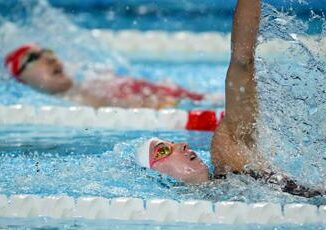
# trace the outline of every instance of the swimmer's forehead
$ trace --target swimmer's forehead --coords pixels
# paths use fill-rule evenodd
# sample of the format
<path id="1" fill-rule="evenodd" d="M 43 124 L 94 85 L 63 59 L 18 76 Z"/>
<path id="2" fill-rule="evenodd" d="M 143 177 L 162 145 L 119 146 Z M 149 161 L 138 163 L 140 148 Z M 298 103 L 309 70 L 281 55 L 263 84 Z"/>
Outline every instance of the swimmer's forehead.
<path id="1" fill-rule="evenodd" d="M 153 140 L 154 144 L 153 146 L 154 148 L 160 146 L 160 145 L 170 143 L 169 141 L 157 140 Z"/>
<path id="2" fill-rule="evenodd" d="M 43 48 L 39 46 L 35 45 L 36 46 L 33 46 L 29 49 L 27 53 L 35 52 L 39 52 L 39 51 L 43 50 Z"/>

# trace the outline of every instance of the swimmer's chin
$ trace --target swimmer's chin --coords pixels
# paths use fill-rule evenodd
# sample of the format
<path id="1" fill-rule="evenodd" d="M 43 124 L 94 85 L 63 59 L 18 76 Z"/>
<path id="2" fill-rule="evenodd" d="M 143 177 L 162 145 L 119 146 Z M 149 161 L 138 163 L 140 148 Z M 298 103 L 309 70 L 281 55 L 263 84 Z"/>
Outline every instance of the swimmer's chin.
<path id="1" fill-rule="evenodd" d="M 73 81 L 68 78 L 67 79 L 64 75 L 62 78 L 63 80 L 59 82 L 58 82 L 57 86 L 53 88 L 51 92 L 48 93 L 54 94 L 58 94 L 67 93 L 67 92 L 72 90 L 74 88 L 74 84 Z"/>
<path id="2" fill-rule="evenodd" d="M 182 181 L 187 184 L 195 185 L 204 184 L 208 182 L 210 182 L 208 173 L 202 173 L 202 174 L 190 177 L 191 178 L 183 178 Z"/>

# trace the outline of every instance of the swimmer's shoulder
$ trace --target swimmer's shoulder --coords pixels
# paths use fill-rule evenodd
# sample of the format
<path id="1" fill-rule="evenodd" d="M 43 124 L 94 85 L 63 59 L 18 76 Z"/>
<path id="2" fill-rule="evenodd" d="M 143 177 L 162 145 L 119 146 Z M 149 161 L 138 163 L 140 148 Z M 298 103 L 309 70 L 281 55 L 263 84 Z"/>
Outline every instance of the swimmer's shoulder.
<path id="1" fill-rule="evenodd" d="M 251 159 L 252 153 L 242 142 L 238 142 L 236 138 L 234 133 L 230 130 L 229 125 L 226 120 L 223 120 L 219 126 L 216 130 L 213 137 L 211 147 L 211 155 L 212 161 L 215 167 L 217 175 L 229 172 L 241 172 L 248 163 L 251 163 Z"/>

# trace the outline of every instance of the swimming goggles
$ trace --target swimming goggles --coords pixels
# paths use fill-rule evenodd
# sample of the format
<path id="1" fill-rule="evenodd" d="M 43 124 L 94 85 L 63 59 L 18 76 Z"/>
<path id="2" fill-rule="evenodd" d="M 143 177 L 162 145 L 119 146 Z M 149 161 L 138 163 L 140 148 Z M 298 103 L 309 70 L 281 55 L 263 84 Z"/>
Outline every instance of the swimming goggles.
<path id="1" fill-rule="evenodd" d="M 18 75 L 19 75 L 25 70 L 28 65 L 29 64 L 34 62 L 40 59 L 42 55 L 47 54 L 53 55 L 55 53 L 52 50 L 48 49 L 43 49 L 37 52 L 32 52 L 28 53 L 26 58 L 24 62 L 18 71 Z"/>
<path id="2" fill-rule="evenodd" d="M 166 158 L 172 154 L 172 147 L 170 145 L 160 142 L 162 143 L 158 143 L 154 148 L 155 150 L 153 154 L 152 155 L 150 163 L 151 167 L 157 162 L 162 160 Z"/>

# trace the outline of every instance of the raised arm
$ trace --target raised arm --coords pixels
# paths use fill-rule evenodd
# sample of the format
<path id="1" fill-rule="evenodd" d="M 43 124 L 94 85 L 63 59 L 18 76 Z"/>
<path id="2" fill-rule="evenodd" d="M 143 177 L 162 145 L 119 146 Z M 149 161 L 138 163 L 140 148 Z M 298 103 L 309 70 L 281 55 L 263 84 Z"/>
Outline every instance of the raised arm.
<path id="1" fill-rule="evenodd" d="M 249 66 L 253 67 L 256 42 L 257 34 L 259 26 L 260 16 L 260 0 L 238 0 L 233 23 L 233 28 L 231 40 L 231 64 L 238 64 L 242 66 Z M 230 65 L 230 69 L 234 66 Z"/>
<path id="2" fill-rule="evenodd" d="M 238 2 L 235 14 L 232 35 L 232 54 L 226 80 L 226 110 L 225 117 L 221 124 L 215 132 L 212 142 L 212 160 L 215 166 L 215 176 L 221 176 L 228 172 L 239 172 L 250 176 L 255 179 L 263 181 L 282 191 L 295 195 L 309 198 L 315 196 L 326 195 L 326 191 L 322 189 L 316 189 L 307 187 L 302 185 L 287 175 L 263 160 L 256 150 L 256 145 L 254 136 L 256 129 L 257 105 L 256 84 L 254 76 L 255 72 L 254 59 L 255 47 L 260 15 L 260 0 L 238 0 Z"/>
<path id="3" fill-rule="evenodd" d="M 234 171 L 241 172 L 244 166 L 251 162 L 253 156 L 255 151 L 255 142 L 253 136 L 255 133 L 255 127 L 257 112 L 257 106 L 256 83 L 254 77 L 255 68 L 254 65 L 254 58 L 255 48 L 260 16 L 260 0 L 238 0 L 234 17 L 232 36 L 231 53 L 231 60 L 227 74 L 225 87 L 226 99 L 225 117 L 219 127 L 215 132 L 212 142 L 212 160 L 216 167 L 216 174 L 222 174 L 226 171 Z"/>

